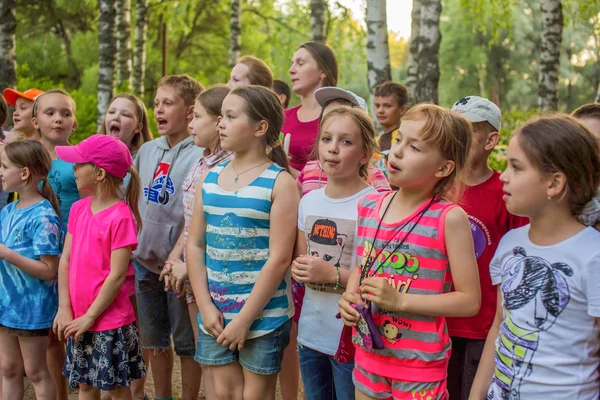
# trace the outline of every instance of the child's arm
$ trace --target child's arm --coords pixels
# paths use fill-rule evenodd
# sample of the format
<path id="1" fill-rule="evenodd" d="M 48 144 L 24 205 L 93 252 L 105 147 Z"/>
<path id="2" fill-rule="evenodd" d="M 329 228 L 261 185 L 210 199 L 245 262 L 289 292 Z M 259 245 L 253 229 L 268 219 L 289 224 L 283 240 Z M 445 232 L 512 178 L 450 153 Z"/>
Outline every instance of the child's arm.
<path id="1" fill-rule="evenodd" d="M 295 260 L 293 261 L 291 270 L 293 278 L 300 283 L 330 283 L 334 284 L 338 282 L 337 274 L 339 270 L 339 287 L 342 288 L 346 287 L 350 274 L 350 270 L 343 268 L 338 268 L 319 257 L 307 255 L 307 246 L 305 232 L 298 228 L 297 235 L 295 253 Z"/>
<path id="2" fill-rule="evenodd" d="M 0 245 L 0 258 L 15 266 L 28 274 L 43 280 L 51 280 L 56 279 L 56 276 L 58 268 L 58 255 L 41 255 L 39 260 L 30 259 L 16 252 L 1 244 Z"/>
<path id="3" fill-rule="evenodd" d="M 473 242 L 467 215 L 461 208 L 456 207 L 447 212 L 445 223 L 445 242 L 455 291 L 453 292 L 436 295 L 405 294 L 397 291 L 383 278 L 369 278 L 364 280 L 361 289 L 363 299 L 372 301 L 379 307 L 387 310 L 405 312 L 433 316 L 458 317 L 467 317 L 475 315 L 479 310 L 481 298 L 478 270 Z"/>
<path id="4" fill-rule="evenodd" d="M 111 259 L 110 263 L 111 269 L 100 290 L 97 296 L 86 313 L 80 317 L 72 321 L 65 329 L 65 338 L 74 335 L 76 341 L 81 335 L 89 330 L 99 316 L 112 304 L 125 280 L 131 260 L 132 247 L 124 247 L 111 251 Z"/>
<path id="5" fill-rule="evenodd" d="M 495 364 L 495 342 L 499 333 L 503 315 L 503 306 L 499 287 L 498 285 L 497 293 L 498 291 L 497 308 L 495 318 L 493 323 L 488 333 L 484 348 L 469 396 L 469 400 L 482 400 L 486 399 L 487 393 L 494 374 Z"/>
<path id="6" fill-rule="evenodd" d="M 345 325 L 350 326 L 355 326 L 361 315 L 352 306 L 352 304 L 365 305 L 365 304 L 360 295 L 359 280 L 360 282 L 360 266 L 356 266 L 354 270 L 350 272 L 350 277 L 349 277 L 346 289 L 338 303 L 341 317 Z"/>
<path id="7" fill-rule="evenodd" d="M 176 292 L 179 293 L 185 281 L 188 277 L 185 262 L 182 262 L 184 250 L 184 233 L 183 230 L 175 246 L 169 255 L 161 272 L 159 279 L 160 280 L 165 282 L 165 292 L 171 288 Z M 179 297 L 183 294 L 182 292 Z"/>
<path id="8" fill-rule="evenodd" d="M 295 182 L 289 174 L 281 172 L 276 180 L 272 194 L 272 205 L 270 215 L 269 258 L 262 269 L 247 300 L 238 314 L 225 328 L 217 340 L 219 344 L 232 350 L 243 348 L 245 340 L 251 325 L 259 316 L 281 283 L 291 263 L 296 238 L 299 198 Z"/>
<path id="9" fill-rule="evenodd" d="M 70 300 L 69 283 L 69 271 L 70 255 L 72 244 L 72 235 L 68 232 L 65 239 L 62 256 L 61 254 L 58 271 L 58 296 L 59 304 L 58 311 L 53 324 L 53 331 L 61 341 L 64 337 L 64 331 L 67 325 L 70 324 L 73 319 L 73 314 Z"/>
<path id="10" fill-rule="evenodd" d="M 212 301 L 208 286 L 207 272 L 205 262 L 205 252 L 206 244 L 205 240 L 206 230 L 206 223 L 203 206 L 202 188 L 204 180 L 207 175 L 208 170 L 198 183 L 195 198 L 194 208 L 191 221 L 186 248 L 186 265 L 189 278 L 202 320 L 203 327 L 212 335 L 216 338 L 223 332 L 224 317 Z"/>

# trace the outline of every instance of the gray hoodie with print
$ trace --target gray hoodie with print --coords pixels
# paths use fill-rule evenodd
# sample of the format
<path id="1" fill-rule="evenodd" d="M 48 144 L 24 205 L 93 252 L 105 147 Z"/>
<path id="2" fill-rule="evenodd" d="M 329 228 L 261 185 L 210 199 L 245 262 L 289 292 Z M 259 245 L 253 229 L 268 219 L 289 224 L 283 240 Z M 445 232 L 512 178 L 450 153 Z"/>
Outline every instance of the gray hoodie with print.
<path id="1" fill-rule="evenodd" d="M 188 137 L 171 149 L 165 136 L 146 143 L 140 149 L 134 161 L 134 165 L 140 175 L 142 191 L 138 203 L 143 225 L 138 237 L 138 246 L 133 254 L 136 260 L 153 273 L 159 274 L 164 264 L 177 241 L 184 226 L 182 185 L 194 163 L 202 156 L 204 148 L 196 147 L 192 137 Z"/>

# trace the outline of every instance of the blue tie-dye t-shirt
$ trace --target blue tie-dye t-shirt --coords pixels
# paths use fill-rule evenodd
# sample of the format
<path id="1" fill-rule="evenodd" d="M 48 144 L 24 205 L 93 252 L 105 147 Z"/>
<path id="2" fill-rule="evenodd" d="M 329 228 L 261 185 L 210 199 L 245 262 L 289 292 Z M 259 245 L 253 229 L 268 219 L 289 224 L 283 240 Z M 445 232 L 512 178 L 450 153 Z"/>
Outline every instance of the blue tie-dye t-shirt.
<path id="1" fill-rule="evenodd" d="M 11 328 L 29 330 L 45 329 L 51 327 L 58 307 L 57 288 L 57 280 L 44 280 L 33 276 L 4 260 L 0 260 L 0 324 Z M 9 204 L 0 211 L 0 240 L 3 245 L 25 257 L 39 261 L 41 255 L 59 255 L 61 251 L 62 223 L 48 200 L 43 200 L 24 209 L 17 208 L 18 201 Z"/>
<path id="2" fill-rule="evenodd" d="M 80 199 L 79 190 L 78 192 L 73 169 L 74 164 L 58 159 L 52 161 L 52 166 L 48 178 L 48 180 L 60 203 L 60 208 L 63 225 L 63 230 L 66 232 L 71 206 Z"/>

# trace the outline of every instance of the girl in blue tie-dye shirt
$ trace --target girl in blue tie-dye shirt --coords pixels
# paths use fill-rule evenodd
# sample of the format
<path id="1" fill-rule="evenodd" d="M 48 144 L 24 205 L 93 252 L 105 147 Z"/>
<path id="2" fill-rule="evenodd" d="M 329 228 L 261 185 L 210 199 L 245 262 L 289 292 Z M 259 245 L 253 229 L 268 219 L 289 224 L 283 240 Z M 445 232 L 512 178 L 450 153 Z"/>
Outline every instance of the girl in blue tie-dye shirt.
<path id="1" fill-rule="evenodd" d="M 3 380 L 3 397 L 13 396 L 22 397 L 24 389 L 23 374 L 26 373 L 33 385 L 38 399 L 55 391 L 54 384 L 47 366 L 46 351 L 48 344 L 48 334 L 57 310 L 57 295 L 56 278 L 62 233 L 58 201 L 47 179 L 52 164 L 49 154 L 38 141 L 25 140 L 4 145 L 0 170 L 2 189 L 6 192 L 17 192 L 20 199 L 6 206 L 0 213 L 0 362 Z"/>

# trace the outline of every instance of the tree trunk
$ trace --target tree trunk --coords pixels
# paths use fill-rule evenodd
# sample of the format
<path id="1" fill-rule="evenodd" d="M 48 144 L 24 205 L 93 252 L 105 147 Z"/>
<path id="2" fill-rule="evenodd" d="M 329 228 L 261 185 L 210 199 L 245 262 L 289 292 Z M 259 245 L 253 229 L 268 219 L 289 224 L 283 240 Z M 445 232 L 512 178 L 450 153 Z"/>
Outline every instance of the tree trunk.
<path id="1" fill-rule="evenodd" d="M 562 37 L 563 23 L 562 5 L 560 0 L 541 0 L 542 20 L 543 24 L 541 42 L 539 77 L 538 82 L 538 106 L 539 110 L 556 110 L 558 106 L 558 84 L 560 65 L 560 53 Z"/>
<path id="2" fill-rule="evenodd" d="M 116 87 L 119 88 L 125 85 L 128 91 L 132 86 L 131 78 L 132 70 L 131 34 L 131 0 L 116 0 L 116 48 L 117 64 Z"/>
<path id="3" fill-rule="evenodd" d="M 144 85 L 146 62 L 146 51 L 147 29 L 148 18 L 147 13 L 147 0 L 136 0 L 135 4 L 136 10 L 135 33 L 135 38 L 133 56 L 133 72 L 132 89 L 135 94 L 142 97 L 145 89 Z"/>
<path id="4" fill-rule="evenodd" d="M 310 0 L 310 7 L 311 13 L 310 20 L 311 36 L 311 40 L 317 42 L 325 43 L 326 38 L 325 29 L 325 16 L 327 8 L 326 0 Z"/>
<path id="5" fill-rule="evenodd" d="M 367 0 L 366 16 L 367 38 L 367 59 L 369 95 L 371 110 L 374 117 L 374 102 L 373 91 L 378 84 L 391 80 L 391 74 L 387 27 L 386 12 L 386 0 Z"/>
<path id="6" fill-rule="evenodd" d="M 421 0 L 420 19 L 417 60 L 418 65 L 417 80 L 415 94 L 415 99 L 417 103 L 424 102 L 438 103 L 438 86 L 440 74 L 439 67 L 439 51 L 441 39 L 441 35 L 439 27 L 440 17 L 442 7 L 441 0 Z"/>
<path id="7" fill-rule="evenodd" d="M 240 0 L 231 0 L 230 30 L 229 58 L 229 67 L 233 67 L 236 63 L 240 56 L 241 48 L 241 4 Z"/>
<path id="8" fill-rule="evenodd" d="M 103 122 L 110 100 L 113 96 L 114 82 L 115 56 L 115 42 L 114 33 L 115 15 L 114 0 L 99 0 L 100 14 L 98 30 L 99 52 L 99 59 L 97 97 L 98 102 L 97 107 L 98 114 L 97 119 L 97 127 L 99 128 Z"/>
<path id="9" fill-rule="evenodd" d="M 411 34 L 409 44 L 409 52 L 407 64 L 407 76 L 405 82 L 409 97 L 409 105 L 412 105 L 416 103 L 415 98 L 416 87 L 418 72 L 418 40 L 419 36 L 421 12 L 420 11 L 421 5 L 420 0 L 413 0 L 411 16 Z"/>
<path id="10" fill-rule="evenodd" d="M 16 88 L 16 43 L 15 39 L 16 27 L 15 9 L 16 5 L 16 0 L 0 0 L 0 54 L 2 55 L 0 58 L 0 91 L 8 87 L 12 88 Z"/>

